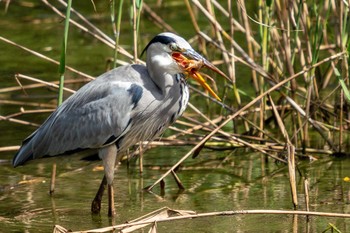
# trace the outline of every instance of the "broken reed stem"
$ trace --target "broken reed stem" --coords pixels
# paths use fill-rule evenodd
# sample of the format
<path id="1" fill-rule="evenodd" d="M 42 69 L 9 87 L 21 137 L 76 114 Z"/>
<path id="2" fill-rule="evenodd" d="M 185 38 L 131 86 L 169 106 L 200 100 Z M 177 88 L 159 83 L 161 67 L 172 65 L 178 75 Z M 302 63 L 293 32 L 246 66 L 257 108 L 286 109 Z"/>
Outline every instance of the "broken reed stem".
<path id="1" fill-rule="evenodd" d="M 181 190 L 185 190 L 185 188 L 182 183 L 178 176 L 177 176 L 176 172 L 172 170 L 171 174 L 172 174 L 177 184 L 179 189 Z"/>
<path id="2" fill-rule="evenodd" d="M 16 151 L 21 147 L 19 145 L 17 146 L 10 146 L 0 147 L 0 152 Z"/>
<path id="3" fill-rule="evenodd" d="M 49 190 L 50 195 L 53 195 L 55 190 L 55 188 L 56 174 L 57 168 L 56 163 L 53 163 L 51 176 L 50 187 L 50 192 Z"/>
<path id="4" fill-rule="evenodd" d="M 107 227 L 96 229 L 82 231 L 68 231 L 73 233 L 95 233 L 110 232 L 110 231 L 126 229 L 133 226 L 144 225 L 144 227 L 150 224 L 172 221 L 190 219 L 211 217 L 218 216 L 223 216 L 250 215 L 254 215 L 258 214 L 269 215 L 273 214 L 276 215 L 297 215 L 312 216 L 323 217 L 346 218 L 350 218 L 350 214 L 334 213 L 323 212 L 303 211 L 281 210 L 239 210 L 237 211 L 222 211 L 218 212 L 198 213 L 190 213 L 190 211 L 186 211 L 187 215 L 174 216 L 170 216 L 170 217 L 147 220 L 141 220 L 136 222 L 128 223 Z M 59 229 L 61 230 L 56 232 L 54 228 L 54 233 L 61 232 L 69 232 L 61 226 L 56 225 L 55 228 Z M 181 213 L 181 211 L 177 210 L 170 210 L 172 211 Z"/>
<path id="5" fill-rule="evenodd" d="M 310 204 L 309 199 L 309 180 L 306 178 L 304 178 L 304 187 L 305 201 L 305 205 L 306 211 L 307 211 L 311 210 L 309 208 L 309 202 Z"/>
<path id="6" fill-rule="evenodd" d="M 141 175 L 143 172 L 143 156 L 144 152 L 143 148 L 143 144 L 140 143 L 138 152 L 139 152 L 138 156 L 139 164 L 139 171 Z M 147 145 L 144 146 L 147 147 Z"/>
<path id="7" fill-rule="evenodd" d="M 282 134 L 286 141 L 286 143 L 288 158 L 287 156 L 288 166 L 289 178 L 292 196 L 292 199 L 295 210 L 296 209 L 298 205 L 297 192 L 296 184 L 295 167 L 295 148 L 291 142 L 289 138 L 288 133 L 280 116 L 278 112 L 275 107 L 274 102 L 270 94 L 268 94 L 268 98 L 273 109 L 273 112 L 280 130 Z"/>
<path id="8" fill-rule="evenodd" d="M 294 205 L 294 209 L 297 209 L 298 205 L 298 199 L 296 183 L 296 176 L 295 172 L 296 168 L 295 161 L 295 150 L 294 146 L 290 143 L 287 144 L 288 162 L 288 167 L 289 177 L 291 189 L 293 205 Z"/>

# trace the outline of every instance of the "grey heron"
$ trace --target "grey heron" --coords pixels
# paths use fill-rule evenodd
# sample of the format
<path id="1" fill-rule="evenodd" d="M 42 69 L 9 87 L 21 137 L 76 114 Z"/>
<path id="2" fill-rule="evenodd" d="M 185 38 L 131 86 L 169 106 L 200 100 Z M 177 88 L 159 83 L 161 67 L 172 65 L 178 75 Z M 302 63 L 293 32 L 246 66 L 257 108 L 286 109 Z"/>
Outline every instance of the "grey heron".
<path id="1" fill-rule="evenodd" d="M 121 152 L 141 141 L 151 140 L 158 136 L 184 112 L 189 99 L 189 92 L 186 80 L 186 76 L 192 77 L 196 80 L 217 99 L 219 98 L 198 72 L 200 68 L 207 67 L 223 76 L 226 76 L 220 70 L 194 50 L 186 40 L 172 33 L 167 32 L 156 35 L 142 51 L 147 53 L 146 65 L 134 64 L 122 66 L 105 73 L 82 87 L 74 94 L 65 100 L 47 119 L 39 128 L 23 141 L 22 146 L 13 158 L 13 166 L 16 167 L 30 160 L 46 156 L 53 156 L 63 154 L 81 149 L 97 148 L 105 170 L 104 178 L 92 204 L 92 212 L 100 212 L 103 190 L 108 186 L 109 204 L 109 215 L 115 215 L 113 184 L 115 165 L 120 159 Z"/>

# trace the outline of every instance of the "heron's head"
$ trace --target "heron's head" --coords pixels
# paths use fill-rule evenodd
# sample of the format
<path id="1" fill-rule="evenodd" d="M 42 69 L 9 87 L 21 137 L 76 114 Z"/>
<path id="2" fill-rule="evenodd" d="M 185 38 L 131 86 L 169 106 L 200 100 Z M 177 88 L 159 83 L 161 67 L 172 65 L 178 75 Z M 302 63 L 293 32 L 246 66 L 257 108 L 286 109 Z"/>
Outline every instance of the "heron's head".
<path id="1" fill-rule="evenodd" d="M 206 67 L 221 75 L 225 77 L 227 76 L 222 72 L 210 62 L 202 56 L 195 51 L 186 40 L 172 33 L 166 32 L 158 35 L 152 39 L 143 51 L 141 55 L 147 50 L 147 66 L 154 66 L 161 67 L 165 69 L 170 73 L 176 74 L 177 73 L 184 73 L 193 78 L 197 81 L 213 96 L 217 99 L 220 100 L 218 96 L 211 88 L 206 81 L 199 72 L 200 68 Z"/>

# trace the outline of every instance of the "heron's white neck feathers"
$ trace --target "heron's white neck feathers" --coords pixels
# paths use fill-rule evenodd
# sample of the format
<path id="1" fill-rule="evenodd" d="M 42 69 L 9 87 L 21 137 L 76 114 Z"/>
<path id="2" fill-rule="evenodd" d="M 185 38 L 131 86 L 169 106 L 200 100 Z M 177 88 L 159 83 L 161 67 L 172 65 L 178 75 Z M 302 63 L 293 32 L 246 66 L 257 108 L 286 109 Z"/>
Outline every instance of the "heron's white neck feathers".
<path id="1" fill-rule="evenodd" d="M 147 68 L 150 76 L 156 84 L 161 90 L 166 92 L 166 88 L 172 86 L 174 83 L 174 79 L 175 75 L 182 72 L 177 63 L 173 60 L 171 56 L 168 52 L 167 46 L 159 43 L 150 46 L 147 51 Z"/>
<path id="2" fill-rule="evenodd" d="M 155 67 L 157 71 L 158 70 L 166 70 L 166 72 L 173 74 L 179 73 L 180 71 L 176 64 L 170 56 L 166 53 L 161 53 L 163 54 L 158 54 L 151 57 L 151 61 L 152 67 Z M 148 69 L 150 69 L 149 66 Z M 173 65 L 175 64 L 176 66 Z"/>

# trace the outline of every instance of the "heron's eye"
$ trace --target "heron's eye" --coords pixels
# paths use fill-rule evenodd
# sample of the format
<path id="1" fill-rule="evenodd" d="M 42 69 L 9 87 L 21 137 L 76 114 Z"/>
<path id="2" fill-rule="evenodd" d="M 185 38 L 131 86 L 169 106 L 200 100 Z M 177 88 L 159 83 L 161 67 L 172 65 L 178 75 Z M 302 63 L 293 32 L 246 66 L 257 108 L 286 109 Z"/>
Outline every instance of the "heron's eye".
<path id="1" fill-rule="evenodd" d="M 179 51 L 180 50 L 177 44 L 175 43 L 171 43 L 170 42 L 169 47 L 172 51 Z"/>

